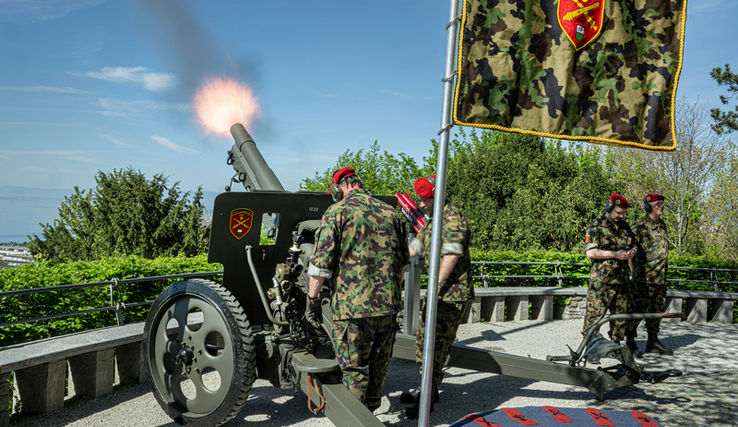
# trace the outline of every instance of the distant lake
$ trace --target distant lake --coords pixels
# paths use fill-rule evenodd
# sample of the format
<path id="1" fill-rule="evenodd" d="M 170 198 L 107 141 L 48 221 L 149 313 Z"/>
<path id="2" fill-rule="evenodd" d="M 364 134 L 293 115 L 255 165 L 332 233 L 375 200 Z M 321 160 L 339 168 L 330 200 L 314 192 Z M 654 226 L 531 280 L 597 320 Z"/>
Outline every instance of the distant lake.
<path id="1" fill-rule="evenodd" d="M 28 237 L 25 235 L 0 235 L 0 243 L 7 243 L 12 242 L 23 243 L 29 241 Z M 36 234 L 39 235 L 40 233 Z"/>

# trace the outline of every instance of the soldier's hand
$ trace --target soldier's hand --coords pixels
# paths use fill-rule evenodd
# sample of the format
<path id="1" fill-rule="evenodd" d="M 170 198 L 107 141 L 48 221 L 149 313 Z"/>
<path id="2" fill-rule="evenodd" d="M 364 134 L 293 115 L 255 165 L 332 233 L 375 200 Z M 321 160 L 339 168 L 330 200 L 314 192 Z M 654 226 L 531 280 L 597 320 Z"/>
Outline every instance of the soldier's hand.
<path id="1" fill-rule="evenodd" d="M 322 314 L 322 302 L 320 296 L 312 301 L 309 296 L 307 297 L 306 306 L 305 318 L 310 325 L 317 329 L 321 329 L 322 322 L 320 321 Z"/>
<path id="2" fill-rule="evenodd" d="M 619 260 L 627 260 L 631 259 L 633 255 L 632 255 L 630 251 L 629 251 L 620 250 L 615 252 L 615 257 Z"/>

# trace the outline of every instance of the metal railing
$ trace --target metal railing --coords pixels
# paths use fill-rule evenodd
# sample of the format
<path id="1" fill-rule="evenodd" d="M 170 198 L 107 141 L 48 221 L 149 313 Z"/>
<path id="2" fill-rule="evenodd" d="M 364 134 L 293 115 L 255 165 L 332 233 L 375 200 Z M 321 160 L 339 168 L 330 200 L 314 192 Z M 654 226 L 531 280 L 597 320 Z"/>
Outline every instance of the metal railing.
<path id="1" fill-rule="evenodd" d="M 489 261 L 473 261 L 472 266 L 479 266 L 479 274 L 471 276 L 476 281 L 482 281 L 484 288 L 489 287 L 489 279 L 555 279 L 561 287 L 565 279 L 571 279 L 588 280 L 588 274 L 576 275 L 564 274 L 564 267 L 587 267 L 592 264 L 586 263 L 542 262 L 525 262 L 503 261 L 499 262 Z M 670 266 L 668 270 L 686 270 L 707 272 L 711 273 L 709 279 L 689 279 L 667 278 L 667 282 L 707 283 L 711 285 L 715 292 L 720 292 L 720 285 L 736 285 L 738 282 L 734 281 L 724 281 L 719 279 L 718 272 L 738 274 L 738 270 L 734 269 L 695 267 L 690 267 Z M 489 265 L 546 265 L 553 266 L 553 274 L 548 275 L 544 274 L 502 275 L 484 274 L 484 268 Z M 421 280 L 427 283 L 428 276 L 421 276 Z"/>
<path id="2" fill-rule="evenodd" d="M 212 271 L 210 272 L 177 274 L 173 275 L 154 276 L 139 278 L 120 279 L 114 278 L 108 281 L 97 282 L 78 284 L 71 284 L 39 288 L 34 288 L 10 291 L 0 292 L 0 298 L 23 295 L 84 288 L 93 287 L 108 286 L 110 291 L 110 306 L 62 313 L 4 322 L 0 322 L 0 327 L 46 320 L 98 312 L 109 311 L 115 311 L 116 321 L 119 326 L 124 324 L 123 313 L 124 309 L 153 304 L 153 300 L 129 303 L 125 303 L 119 288 L 120 284 L 126 284 L 139 283 L 182 278 L 190 278 L 221 275 L 224 271 Z"/>
<path id="3" fill-rule="evenodd" d="M 574 266 L 581 267 L 586 266 L 589 264 L 581 263 L 544 262 L 503 262 L 481 261 L 474 261 L 471 265 L 479 265 L 481 274 L 476 276 L 472 276 L 473 279 L 482 280 L 485 288 L 489 287 L 488 279 L 506 279 L 510 278 L 519 279 L 524 279 L 528 278 L 537 279 L 556 279 L 560 287 L 563 283 L 563 279 L 576 278 L 580 278 L 584 276 L 563 275 L 563 266 Z M 553 266 L 554 271 L 553 275 L 484 275 L 484 267 L 487 265 L 549 265 Z"/>
<path id="4" fill-rule="evenodd" d="M 122 279 L 114 278 L 108 281 L 65 285 L 0 292 L 0 298 L 22 295 L 103 286 L 108 286 L 110 294 L 110 306 L 55 314 L 11 321 L 0 322 L 0 327 L 98 312 L 109 311 L 115 311 L 117 325 L 124 325 L 123 310 L 144 305 L 150 305 L 155 301 L 151 300 L 129 303 L 124 302 L 119 285 L 165 280 L 193 278 L 220 275 L 224 274 L 222 270 L 216 271 Z M 555 279 L 560 287 L 566 279 L 573 279 L 588 280 L 588 275 L 579 275 L 564 274 L 564 267 L 585 267 L 591 265 L 586 263 L 545 262 L 483 261 L 475 261 L 471 264 L 479 267 L 479 274 L 471 276 L 477 281 L 482 280 L 484 288 L 489 288 L 489 279 Z M 538 274 L 504 275 L 484 274 L 484 267 L 493 265 L 547 265 L 553 267 L 553 274 Z M 720 281 L 717 273 L 733 273 L 738 275 L 738 270 L 715 268 L 670 266 L 668 270 L 687 270 L 709 272 L 710 276 L 708 280 L 698 279 L 667 279 L 668 282 L 674 282 L 707 283 L 711 284 L 716 292 L 720 292 L 720 284 L 738 284 L 734 281 Z M 421 280 L 427 282 L 427 276 L 421 276 Z"/>

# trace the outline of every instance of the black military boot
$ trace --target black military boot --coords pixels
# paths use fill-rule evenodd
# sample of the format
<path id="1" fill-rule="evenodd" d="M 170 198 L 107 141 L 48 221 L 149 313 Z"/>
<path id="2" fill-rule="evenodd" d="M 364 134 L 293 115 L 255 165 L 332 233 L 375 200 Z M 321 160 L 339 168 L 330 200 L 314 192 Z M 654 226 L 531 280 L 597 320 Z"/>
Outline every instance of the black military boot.
<path id="1" fill-rule="evenodd" d="M 658 339 L 657 334 L 648 333 L 648 340 L 646 346 L 646 353 L 652 353 L 664 355 L 673 355 L 673 350 L 665 347 Z"/>
<path id="2" fill-rule="evenodd" d="M 634 337 L 632 336 L 627 336 L 626 339 L 626 345 L 627 347 L 631 352 L 635 359 L 636 358 L 642 358 L 644 353 L 640 351 Z"/>
<path id="3" fill-rule="evenodd" d="M 420 402 L 417 398 L 411 405 L 406 408 L 405 412 L 408 419 L 417 419 L 419 416 Z M 434 403 L 432 398 L 431 401 L 430 408 L 429 412 L 433 412 L 434 408 Z"/>
<path id="4" fill-rule="evenodd" d="M 399 399 L 400 403 L 410 404 L 415 403 L 418 399 L 420 392 L 419 393 L 420 388 L 419 388 L 411 392 L 404 392 L 401 394 Z M 431 402 L 434 403 L 438 403 L 439 399 L 439 393 L 437 387 L 433 387 L 433 390 Z"/>

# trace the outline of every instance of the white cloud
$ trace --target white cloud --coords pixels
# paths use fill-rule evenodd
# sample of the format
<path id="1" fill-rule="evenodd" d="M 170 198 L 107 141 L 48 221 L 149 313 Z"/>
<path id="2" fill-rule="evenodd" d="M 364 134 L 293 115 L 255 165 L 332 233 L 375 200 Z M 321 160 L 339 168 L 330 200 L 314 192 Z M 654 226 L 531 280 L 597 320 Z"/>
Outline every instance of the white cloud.
<path id="1" fill-rule="evenodd" d="M 151 101 L 137 101 L 129 102 L 111 98 L 99 98 L 95 104 L 107 110 L 100 113 L 107 116 L 120 116 L 125 115 L 122 113 L 132 113 L 139 112 L 142 110 L 160 110 L 183 111 L 187 111 L 191 108 L 185 104 L 181 104 L 163 103 Z"/>
<path id="2" fill-rule="evenodd" d="M 88 157 L 76 156 L 63 156 L 63 158 L 68 160 L 89 163 L 97 163 L 97 161 L 93 159 Z"/>
<path id="3" fill-rule="evenodd" d="M 152 91 L 160 91 L 168 88 L 175 82 L 175 75 L 170 73 L 158 73 L 148 72 L 148 68 L 139 66 L 137 67 L 105 67 L 99 72 L 75 73 L 69 72 L 73 75 L 92 78 L 124 84 L 136 83 L 137 84 L 142 84 L 143 88 Z"/>
<path id="4" fill-rule="evenodd" d="M 40 156 L 40 155 L 57 157 L 68 160 L 89 163 L 98 163 L 98 161 L 91 157 L 87 157 L 92 153 L 86 151 L 74 150 L 60 150 L 38 151 L 10 150 L 0 150 L 0 158 L 12 160 L 12 157 L 23 156 Z"/>
<path id="5" fill-rule="evenodd" d="M 164 137 L 158 136 L 151 136 L 151 138 L 161 145 L 173 151 L 180 152 L 189 152 L 199 154 L 199 151 L 190 149 L 191 148 L 184 147 L 174 143 L 170 140 Z"/>
<path id="6" fill-rule="evenodd" d="M 130 102 L 112 98 L 99 98 L 94 104 L 105 109 L 99 113 L 104 116 L 113 118 L 130 116 L 143 113 L 150 110 L 190 111 L 190 107 L 185 104 L 180 104 L 164 103 L 152 101 L 136 101 Z"/>
<path id="7" fill-rule="evenodd" d="M 183 111 L 190 111 L 191 107 L 187 104 L 165 103 L 160 103 L 147 101 L 143 101 L 146 108 L 153 110 L 160 110 Z"/>
<path id="8" fill-rule="evenodd" d="M 96 104 L 101 107 L 107 109 L 118 109 L 123 107 L 127 107 L 126 103 L 114 99 L 106 98 L 98 98 L 97 102 Z"/>
<path id="9" fill-rule="evenodd" d="M 112 136 L 106 134 L 98 133 L 98 135 L 104 138 L 110 142 L 116 145 L 130 147 L 131 145 L 125 143 L 118 140 Z"/>
<path id="10" fill-rule="evenodd" d="M 1 86 L 0 91 L 25 92 L 54 92 L 58 93 L 79 94 L 87 94 L 91 92 L 89 92 L 69 87 L 52 87 L 44 86 L 22 87 L 15 87 Z"/>
<path id="11" fill-rule="evenodd" d="M 124 114 L 119 112 L 109 111 L 105 110 L 107 111 L 101 111 L 100 114 L 107 117 L 122 117 L 126 116 Z"/>
<path id="12" fill-rule="evenodd" d="M 7 22 L 24 23 L 31 23 L 42 22 L 47 20 L 60 18 L 73 11 L 89 7 L 94 7 L 106 1 L 107 0 L 0 0 L 0 19 Z"/>
<path id="13" fill-rule="evenodd" d="M 0 154 L 13 155 L 37 155 L 41 154 L 52 155 L 61 155 L 59 156 L 85 154 L 85 151 L 72 150 L 68 151 L 64 150 L 40 151 L 13 150 L 12 150 L 0 150 Z"/>
<path id="14" fill-rule="evenodd" d="M 404 99 L 408 98 L 410 97 L 406 94 L 401 93 L 383 89 L 378 91 L 380 92 L 380 93 Z"/>
<path id="15" fill-rule="evenodd" d="M 43 155 L 54 156 L 64 158 L 71 160 L 90 162 L 94 162 L 91 158 L 82 156 L 89 155 L 89 152 L 74 150 L 61 150 L 39 151 L 9 150 L 0 150 L 0 157 L 7 159 L 16 156 L 36 156 Z"/>

